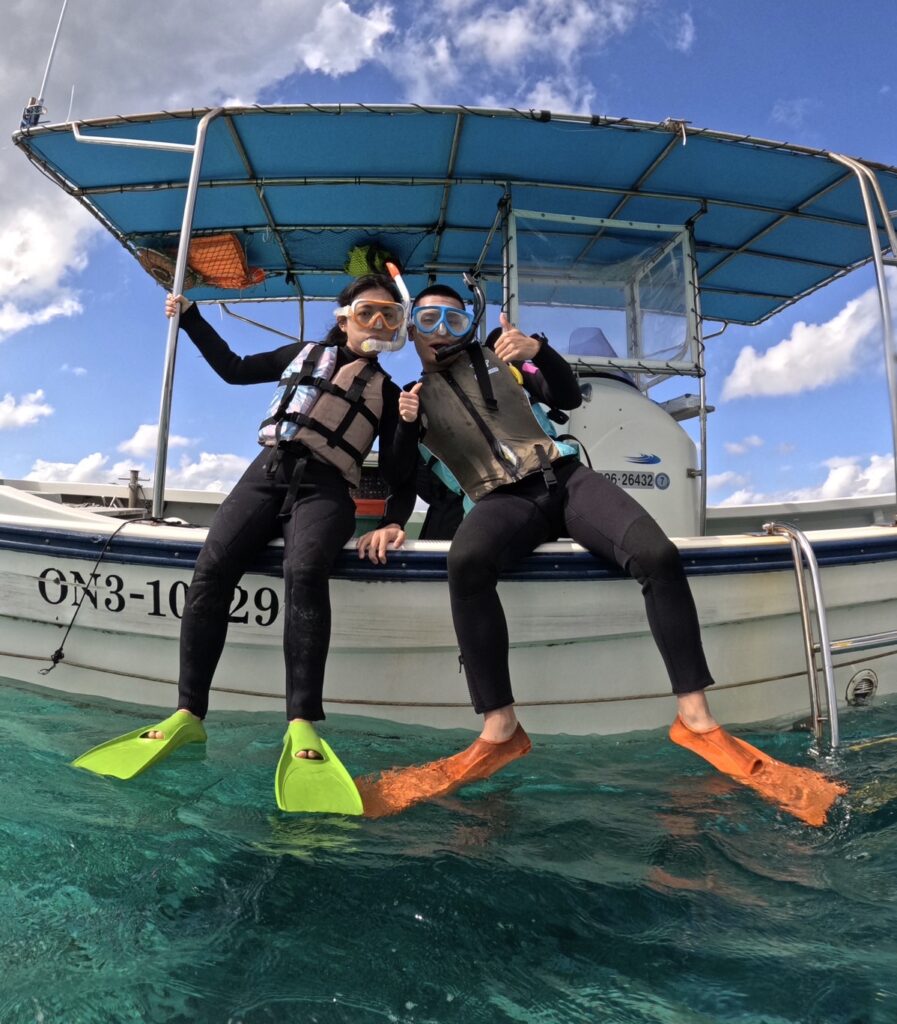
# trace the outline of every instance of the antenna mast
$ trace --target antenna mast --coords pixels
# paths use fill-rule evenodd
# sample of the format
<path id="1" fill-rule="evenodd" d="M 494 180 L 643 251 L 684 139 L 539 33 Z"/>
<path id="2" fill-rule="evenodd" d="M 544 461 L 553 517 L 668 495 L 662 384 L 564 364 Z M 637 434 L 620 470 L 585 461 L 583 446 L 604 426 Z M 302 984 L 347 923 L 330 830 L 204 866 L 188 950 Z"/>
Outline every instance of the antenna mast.
<path id="1" fill-rule="evenodd" d="M 31 97 L 23 112 L 21 124 L 22 128 L 36 127 L 40 118 L 45 111 L 44 102 L 45 91 L 56 49 L 63 20 L 68 2 L 68 0 L 63 0 L 63 2 L 40 89 L 37 97 Z"/>

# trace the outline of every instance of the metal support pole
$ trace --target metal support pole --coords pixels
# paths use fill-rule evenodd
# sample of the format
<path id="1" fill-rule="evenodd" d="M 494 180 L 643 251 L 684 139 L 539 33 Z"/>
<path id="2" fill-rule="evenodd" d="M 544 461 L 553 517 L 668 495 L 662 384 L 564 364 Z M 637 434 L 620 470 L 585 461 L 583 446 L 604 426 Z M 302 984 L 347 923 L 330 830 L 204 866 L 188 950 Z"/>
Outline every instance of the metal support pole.
<path id="1" fill-rule="evenodd" d="M 890 302 L 879 235 L 879 230 L 866 181 L 871 181 L 876 193 L 893 257 L 897 257 L 897 240 L 888 209 L 872 171 L 851 158 L 832 153 L 831 158 L 852 170 L 859 184 L 871 240 L 872 256 L 875 269 L 883 331 L 886 373 L 890 404 L 892 436 L 892 447 L 895 471 L 895 486 L 897 486 L 897 354 L 895 350 Z"/>
<path id="2" fill-rule="evenodd" d="M 510 322 L 516 326 L 518 325 L 519 304 L 519 295 L 518 291 L 519 281 L 517 263 L 517 239 L 515 219 L 511 206 L 510 193 L 506 193 L 500 202 L 502 241 L 502 291 L 503 295 L 502 304 L 503 309 Z"/>
<path id="3" fill-rule="evenodd" d="M 805 561 L 810 575 L 819 638 L 818 647 L 823 663 L 823 674 L 825 679 L 827 712 L 831 747 L 836 749 L 840 744 L 840 736 L 838 712 L 831 647 L 820 575 L 814 551 L 806 537 L 801 531 L 789 525 L 771 522 L 763 524 L 764 533 L 788 537 L 793 552 L 802 620 L 811 694 L 811 705 L 814 709 L 814 727 L 820 721 L 818 707 L 818 695 L 814 696 L 813 691 L 817 684 L 817 672 L 803 565 Z"/>
<path id="4" fill-rule="evenodd" d="M 163 515 L 165 482 L 171 406 L 180 314 L 179 308 L 169 321 L 159 417 L 157 445 L 153 486 L 152 519 L 161 519 Z M 178 295 L 182 293 L 186 272 L 195 203 L 207 130 L 211 121 L 222 113 L 223 108 L 215 108 L 207 113 L 199 122 L 193 152 L 193 157 L 185 202 L 172 288 L 172 293 Z"/>
<path id="5" fill-rule="evenodd" d="M 21 125 L 24 128 L 37 126 L 41 116 L 44 112 L 44 106 L 45 92 L 51 68 L 55 54 L 68 0 L 63 0 L 62 6 L 50 50 L 42 82 L 37 96 L 31 98 L 23 113 Z"/>

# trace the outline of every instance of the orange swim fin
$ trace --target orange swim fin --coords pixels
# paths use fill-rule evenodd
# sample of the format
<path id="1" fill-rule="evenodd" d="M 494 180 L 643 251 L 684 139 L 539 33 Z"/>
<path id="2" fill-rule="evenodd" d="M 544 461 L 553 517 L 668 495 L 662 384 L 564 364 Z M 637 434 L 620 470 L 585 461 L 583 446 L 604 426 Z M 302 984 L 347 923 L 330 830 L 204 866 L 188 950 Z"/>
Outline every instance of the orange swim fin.
<path id="1" fill-rule="evenodd" d="M 490 777 L 510 762 L 528 753 L 531 748 L 531 741 L 520 724 L 509 739 L 501 743 L 494 743 L 479 738 L 466 749 L 452 756 L 424 764 L 386 770 L 378 776 L 361 777 L 355 780 L 364 805 L 365 817 L 379 818 L 396 814 L 406 810 L 416 804 L 448 795 L 464 785 Z"/>
<path id="2" fill-rule="evenodd" d="M 809 825 L 818 826 L 825 824 L 828 811 L 837 798 L 847 792 L 847 787 L 831 780 L 820 773 L 810 769 L 788 765 L 778 761 L 751 745 L 731 735 L 719 726 L 707 732 L 695 732 L 677 716 L 669 731 L 669 739 L 702 757 L 718 770 L 739 782 L 752 788 L 762 796 Z"/>

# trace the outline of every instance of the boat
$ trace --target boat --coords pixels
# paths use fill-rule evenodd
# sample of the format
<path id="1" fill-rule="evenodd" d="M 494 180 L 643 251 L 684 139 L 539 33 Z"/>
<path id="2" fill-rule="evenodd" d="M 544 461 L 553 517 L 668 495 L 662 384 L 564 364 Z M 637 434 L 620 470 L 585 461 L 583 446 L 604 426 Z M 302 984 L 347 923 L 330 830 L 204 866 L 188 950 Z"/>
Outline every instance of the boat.
<path id="1" fill-rule="evenodd" d="M 201 303 L 259 303 L 332 301 L 355 268 L 388 256 L 400 264 L 412 294 L 433 278 L 458 283 L 470 271 L 485 289 L 492 324 L 499 310 L 542 324 L 576 371 L 585 401 L 561 429 L 575 437 L 591 464 L 634 494 L 676 541 L 690 577 L 715 685 L 710 698 L 717 718 L 731 724 L 783 717 L 808 725 L 819 743 L 839 744 L 839 709 L 897 693 L 897 540 L 893 496 L 707 510 L 705 346 L 718 325 L 759 323 L 871 260 L 877 272 L 894 436 L 897 387 L 886 273 L 897 253 L 891 210 L 897 206 L 897 169 L 816 149 L 696 128 L 684 121 L 649 122 L 533 111 L 440 106 L 318 104 L 197 109 L 42 125 L 33 111 L 12 139 L 27 159 L 92 214 L 158 282 Z M 0 676 L 69 693 L 171 707 L 176 699 L 178 624 L 190 575 L 218 497 L 165 489 L 167 434 L 177 352 L 177 323 L 171 324 L 163 369 L 158 448 L 153 484 L 117 487 L 0 481 Z M 616 734 L 666 725 L 673 713 L 668 680 L 650 634 L 638 585 L 567 540 L 541 546 L 499 584 L 510 627 L 512 677 L 522 720 L 533 733 Z M 459 668 L 446 587 L 446 542 L 411 540 L 382 567 L 363 562 L 347 547 L 332 580 L 334 628 L 325 689 L 326 711 L 439 728 L 477 727 Z M 212 709 L 279 710 L 283 701 L 279 543 L 273 543 L 245 575 L 232 606 L 228 642 L 211 691 Z M 375 464 L 364 473 L 358 516 L 375 516 L 383 500 Z M 682 425 L 692 419 L 698 443 Z"/>

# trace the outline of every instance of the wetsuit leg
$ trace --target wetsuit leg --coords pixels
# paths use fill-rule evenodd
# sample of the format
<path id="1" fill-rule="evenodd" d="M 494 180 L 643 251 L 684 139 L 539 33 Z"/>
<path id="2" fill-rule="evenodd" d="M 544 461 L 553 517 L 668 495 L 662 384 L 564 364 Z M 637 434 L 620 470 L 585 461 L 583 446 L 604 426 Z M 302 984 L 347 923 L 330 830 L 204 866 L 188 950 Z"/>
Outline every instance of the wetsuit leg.
<path id="1" fill-rule="evenodd" d="M 551 526 L 544 512 L 528 494 L 529 480 L 522 485 L 495 490 L 477 503 L 458 528 L 448 556 L 448 576 L 453 619 L 474 709 L 480 714 L 513 703 L 508 662 L 509 642 L 506 619 L 497 592 L 497 581 L 500 572 L 511 567 L 551 535 Z M 529 488 L 534 493 L 545 492 L 540 474 Z"/>
<path id="2" fill-rule="evenodd" d="M 697 613 L 678 550 L 648 513 L 625 491 L 583 466 L 576 466 L 569 474 L 561 473 L 561 486 L 566 488 L 565 521 L 570 536 L 594 554 L 616 563 L 641 584 L 649 625 L 668 672 L 674 694 L 682 694 L 697 691 L 713 683 L 703 650 Z"/>
<path id="3" fill-rule="evenodd" d="M 197 560 L 187 595 L 180 635 L 179 706 L 201 717 L 206 716 L 212 679 L 225 642 L 229 613 L 235 587 L 253 557 L 280 533 L 281 524 L 277 517 L 286 492 L 287 473 L 295 461 L 286 457 L 273 480 L 267 476 L 265 469 L 270 452 L 264 449 L 253 461 L 217 511 Z"/>
<path id="4" fill-rule="evenodd" d="M 331 608 L 329 594 L 329 579 L 335 560 L 355 530 L 355 508 L 346 482 L 335 469 L 310 460 L 291 515 L 284 525 L 284 648 L 286 675 L 287 717 L 316 721 L 325 718 L 322 703 L 325 665 L 329 647 L 331 627 Z"/>

